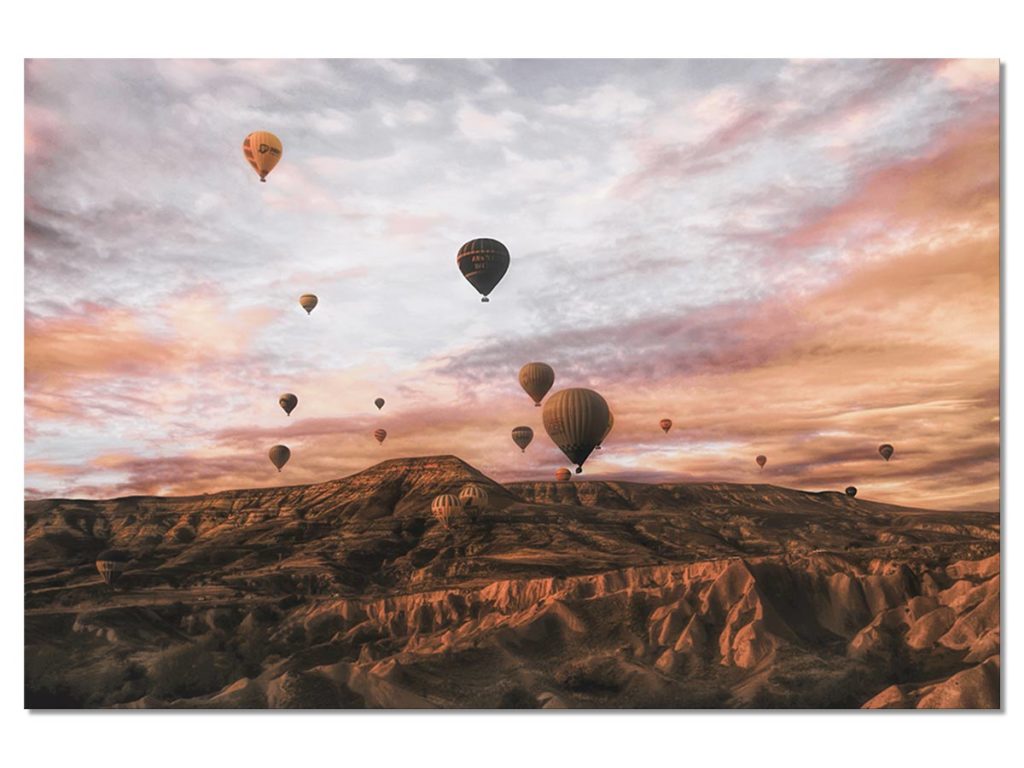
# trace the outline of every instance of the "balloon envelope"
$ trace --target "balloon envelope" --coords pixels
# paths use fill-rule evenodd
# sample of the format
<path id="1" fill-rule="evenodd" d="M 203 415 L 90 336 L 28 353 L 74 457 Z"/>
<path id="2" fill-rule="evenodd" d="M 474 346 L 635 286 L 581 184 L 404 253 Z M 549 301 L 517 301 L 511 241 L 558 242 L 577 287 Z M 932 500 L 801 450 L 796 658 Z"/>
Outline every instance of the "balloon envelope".
<path id="1" fill-rule="evenodd" d="M 532 442 L 534 435 L 534 431 L 528 426 L 518 426 L 512 429 L 512 438 L 516 445 L 524 452 L 527 446 Z"/>
<path id="2" fill-rule="evenodd" d="M 461 509 L 461 503 L 460 498 L 452 494 L 443 494 L 436 497 L 433 501 L 431 507 L 431 511 L 434 516 L 445 528 L 449 527 L 452 516 Z"/>
<path id="3" fill-rule="evenodd" d="M 269 458 L 278 470 L 280 472 L 283 467 L 288 461 L 290 458 L 291 453 L 289 447 L 282 445 L 274 445 L 269 452 Z"/>
<path id="4" fill-rule="evenodd" d="M 255 131 L 247 136 L 243 142 L 243 153 L 246 159 L 259 176 L 262 182 L 266 182 L 266 177 L 273 169 L 281 159 L 283 147 L 278 137 L 267 131 Z"/>
<path id="5" fill-rule="evenodd" d="M 600 442 L 607 429 L 609 421 L 609 408 L 604 398 L 593 390 L 582 388 L 571 388 L 558 391 L 548 399 L 543 409 L 542 416 L 545 429 L 552 440 L 577 467 L 577 473 L 582 472 L 582 465 Z"/>
<path id="6" fill-rule="evenodd" d="M 854 498 L 857 494 L 857 488 L 852 486 L 845 488 L 846 495 Z"/>
<path id="7" fill-rule="evenodd" d="M 890 444 L 881 444 L 878 449 L 879 454 L 887 461 L 890 459 L 894 452 L 894 447 Z"/>
<path id="8" fill-rule="evenodd" d="M 763 469 L 767 461 L 766 456 L 762 455 L 758 455 L 756 458 L 756 463 Z"/>
<path id="9" fill-rule="evenodd" d="M 485 509 L 488 505 L 489 499 L 488 495 L 484 488 L 479 485 L 474 483 L 466 484 L 460 491 L 459 498 L 463 508 L 479 510 Z"/>
<path id="10" fill-rule="evenodd" d="M 382 409 L 385 404 L 385 400 L 379 397 L 374 400 L 374 403 L 378 409 L 378 410 Z"/>
<path id="11" fill-rule="evenodd" d="M 555 374 L 551 366 L 540 362 L 532 362 L 522 366 L 519 372 L 519 382 L 521 386 L 532 399 L 538 408 L 544 396 L 550 391 L 555 379 Z"/>
<path id="12" fill-rule="evenodd" d="M 382 444 L 387 436 L 386 430 L 382 429 L 376 429 L 373 434 L 374 438 L 381 444 Z"/>
<path id="13" fill-rule="evenodd" d="M 666 433 L 671 429 L 673 423 L 671 419 L 665 418 L 660 420 L 659 425 L 662 430 Z"/>
<path id="14" fill-rule="evenodd" d="M 297 405 L 298 401 L 297 396 L 292 393 L 284 393 L 279 398 L 279 405 L 286 413 L 288 416 L 292 412 Z"/>
<path id="15" fill-rule="evenodd" d="M 561 482 L 567 482 L 571 481 L 572 473 L 569 469 L 565 468 L 560 468 L 556 470 L 555 475 L 556 481 Z"/>
<path id="16" fill-rule="evenodd" d="M 508 249 L 499 241 L 489 238 L 479 238 L 467 242 L 458 250 L 457 263 L 462 274 L 482 296 L 483 303 L 489 301 L 488 296 L 509 269 L 510 257 Z"/>
<path id="17" fill-rule="evenodd" d="M 596 447 L 596 449 L 602 449 L 603 443 L 612 430 L 614 426 L 614 415 L 609 408 L 609 416 L 607 428 L 605 430 L 600 442 Z"/>
<path id="18" fill-rule="evenodd" d="M 96 558 L 95 566 L 106 584 L 111 585 L 115 583 L 126 568 L 131 556 L 120 550 L 112 549 L 101 552 Z"/>
<path id="19" fill-rule="evenodd" d="M 310 294 L 304 294 L 299 298 L 299 302 L 303 309 L 307 310 L 307 314 L 311 313 L 318 303 L 318 299 L 316 295 Z"/>

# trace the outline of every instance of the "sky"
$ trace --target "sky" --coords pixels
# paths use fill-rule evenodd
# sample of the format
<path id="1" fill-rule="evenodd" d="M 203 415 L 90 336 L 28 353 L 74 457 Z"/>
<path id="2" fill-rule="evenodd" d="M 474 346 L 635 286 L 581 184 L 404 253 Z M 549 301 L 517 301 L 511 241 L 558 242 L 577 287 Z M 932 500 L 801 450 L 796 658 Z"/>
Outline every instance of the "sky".
<path id="1" fill-rule="evenodd" d="M 552 364 L 558 388 L 580 386 L 600 391 L 615 413 L 615 429 L 585 465 L 583 478 L 668 482 L 764 482 L 811 490 L 859 487 L 861 497 L 921 507 L 997 510 L 999 497 L 999 66 L 996 60 L 337 60 L 31 60 L 26 63 L 25 392 L 26 495 L 30 498 L 181 494 L 326 481 L 396 457 L 453 453 L 497 480 L 546 479 L 568 462 L 544 434 L 540 410 L 518 386 L 517 370 L 531 360 Z M 476 237 L 494 237 L 510 248 L 511 267 L 486 304 L 461 276 L 454 257 L 461 243 Z M 244 159 L 240 143 L 251 130 L 271 130 L 283 141 L 283 159 L 263 185 Z M 510 429 L 522 423 L 537 433 L 525 455 L 511 442 Z M 266 455 L 276 442 L 290 446 L 292 459 L 279 475 Z M 300 398 L 290 418 L 276 403 L 286 390 Z M 307 291 L 321 300 L 309 317 L 297 302 Z M 896 447 L 888 464 L 876 452 L 884 441 Z"/>

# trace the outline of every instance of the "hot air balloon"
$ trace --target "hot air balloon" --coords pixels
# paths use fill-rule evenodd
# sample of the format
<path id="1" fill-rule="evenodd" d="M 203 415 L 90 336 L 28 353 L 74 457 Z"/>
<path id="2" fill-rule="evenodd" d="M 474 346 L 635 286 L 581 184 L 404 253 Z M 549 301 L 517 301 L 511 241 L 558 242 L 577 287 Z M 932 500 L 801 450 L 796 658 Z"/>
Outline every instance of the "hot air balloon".
<path id="1" fill-rule="evenodd" d="M 878 449 L 879 454 L 887 461 L 889 461 L 894 452 L 894 447 L 890 444 L 881 444 Z"/>
<path id="2" fill-rule="evenodd" d="M 551 366 L 540 362 L 533 362 L 523 365 L 519 372 L 519 384 L 534 401 L 536 407 L 540 407 L 543 397 L 550 391 L 555 379 L 555 374 Z"/>
<path id="3" fill-rule="evenodd" d="M 294 410 L 298 402 L 297 396 L 292 393 L 284 393 L 279 398 L 279 405 L 286 413 L 288 416 Z"/>
<path id="4" fill-rule="evenodd" d="M 660 420 L 659 425 L 663 432 L 667 434 L 671 428 L 673 423 L 671 419 L 665 418 Z"/>
<path id="5" fill-rule="evenodd" d="M 488 238 L 478 238 L 465 243 L 458 251 L 457 262 L 462 274 L 482 296 L 481 302 L 489 302 L 488 296 L 505 274 L 509 266 L 510 256 L 508 249 L 499 241 Z"/>
<path id="6" fill-rule="evenodd" d="M 603 435 L 602 434 L 601 442 L 597 445 L 595 449 L 598 450 L 602 449 L 603 443 L 606 438 L 613 428 L 614 424 L 614 417 L 613 413 L 609 410 L 609 418 L 608 425 Z"/>
<path id="7" fill-rule="evenodd" d="M 758 455 L 756 458 L 756 462 L 762 470 L 765 465 L 767 461 L 767 457 L 763 455 Z"/>
<path id="8" fill-rule="evenodd" d="M 512 429 L 512 438 L 514 442 L 524 453 L 527 446 L 532 442 L 534 435 L 534 431 L 528 426 L 518 426 Z"/>
<path id="9" fill-rule="evenodd" d="M 387 436 L 386 430 L 382 429 L 376 429 L 373 434 L 374 438 L 378 441 L 378 443 L 382 444 Z"/>
<path id="10" fill-rule="evenodd" d="M 845 494 L 852 498 L 857 496 L 857 487 L 850 486 L 845 489 Z"/>
<path id="11" fill-rule="evenodd" d="M 557 482 L 567 482 L 571 481 L 572 473 L 569 469 L 565 468 L 558 468 L 555 473 L 555 477 Z"/>
<path id="12" fill-rule="evenodd" d="M 433 501 L 431 507 L 431 511 L 434 516 L 445 528 L 449 528 L 452 517 L 461 510 L 461 503 L 459 497 L 452 494 L 443 494 L 436 497 Z"/>
<path id="13" fill-rule="evenodd" d="M 460 490 L 459 497 L 462 506 L 467 509 L 482 510 L 488 506 L 489 498 L 487 493 L 483 487 L 475 483 L 468 483 Z"/>
<path id="14" fill-rule="evenodd" d="M 558 391 L 548 399 L 543 408 L 542 416 L 545 429 L 552 440 L 572 462 L 577 465 L 576 472 L 581 473 L 583 464 L 601 440 L 607 429 L 609 421 L 609 407 L 603 397 L 593 390 L 582 388 L 572 388 Z"/>
<path id="15" fill-rule="evenodd" d="M 125 552 L 115 549 L 110 549 L 102 552 L 96 557 L 95 566 L 106 584 L 112 586 L 120 577 L 130 560 L 130 556 Z"/>
<path id="16" fill-rule="evenodd" d="M 243 151 L 245 158 L 258 174 L 261 182 L 265 182 L 267 176 L 277 164 L 282 156 L 282 145 L 278 137 L 271 133 L 264 131 L 256 131 L 248 135 L 243 142 Z"/>
<path id="17" fill-rule="evenodd" d="M 378 410 L 382 409 L 385 404 L 385 400 L 379 397 L 374 400 L 374 402 L 375 406 L 379 409 Z"/>
<path id="18" fill-rule="evenodd" d="M 280 472 L 284 465 L 289 461 L 291 453 L 289 447 L 282 445 L 274 445 L 269 452 L 269 457 L 272 462 Z"/>
<path id="19" fill-rule="evenodd" d="M 318 303 L 318 299 L 316 295 L 312 294 L 303 294 L 299 299 L 299 303 L 306 312 L 307 310 L 307 315 L 311 313 Z"/>

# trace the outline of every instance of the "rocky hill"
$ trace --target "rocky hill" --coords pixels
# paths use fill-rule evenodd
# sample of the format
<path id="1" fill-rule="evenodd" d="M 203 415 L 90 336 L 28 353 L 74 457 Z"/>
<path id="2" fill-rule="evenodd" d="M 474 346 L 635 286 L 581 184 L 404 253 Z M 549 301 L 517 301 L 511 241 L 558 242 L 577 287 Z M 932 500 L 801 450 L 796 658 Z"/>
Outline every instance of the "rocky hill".
<path id="1" fill-rule="evenodd" d="M 344 479 L 314 485 L 226 492 L 186 498 L 135 497 L 103 501 L 53 499 L 25 502 L 26 704 L 36 707 L 999 707 L 999 520 L 996 514 L 909 509 L 829 492 L 811 493 L 765 485 L 661 484 L 580 481 L 498 484 L 452 455 L 389 461 Z M 488 510 L 459 516 L 446 528 L 430 515 L 430 500 L 439 493 L 456 492 L 468 481 L 482 485 L 491 497 Z M 93 564 L 98 553 L 114 546 L 133 558 L 115 590 L 103 584 Z"/>

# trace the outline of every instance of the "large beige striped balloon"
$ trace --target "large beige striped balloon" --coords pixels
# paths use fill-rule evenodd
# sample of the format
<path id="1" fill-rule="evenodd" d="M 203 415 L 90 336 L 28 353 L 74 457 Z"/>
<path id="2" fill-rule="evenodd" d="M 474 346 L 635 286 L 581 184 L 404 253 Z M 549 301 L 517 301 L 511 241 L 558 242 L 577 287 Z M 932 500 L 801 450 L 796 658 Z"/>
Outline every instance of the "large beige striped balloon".
<path id="1" fill-rule="evenodd" d="M 436 497 L 432 502 L 431 509 L 433 515 L 445 528 L 449 528 L 453 516 L 461 509 L 462 505 L 459 497 L 452 494 L 443 494 Z"/>
<path id="2" fill-rule="evenodd" d="M 247 136 L 243 142 L 243 152 L 246 159 L 258 174 L 261 182 L 265 182 L 267 176 L 277 164 L 281 158 L 283 149 L 281 141 L 274 134 L 264 131 L 255 131 Z"/>
<path id="3" fill-rule="evenodd" d="M 555 379 L 555 374 L 551 366 L 541 362 L 532 362 L 524 365 L 519 372 L 519 382 L 522 387 L 534 401 L 536 406 L 539 407 L 544 396 L 550 391 Z"/>
<path id="4" fill-rule="evenodd" d="M 478 510 L 487 509 L 489 498 L 487 493 L 484 488 L 477 484 L 473 483 L 469 483 L 460 490 L 459 497 L 464 508 Z"/>
<path id="5" fill-rule="evenodd" d="M 558 391 L 547 400 L 542 413 L 544 427 L 551 439 L 577 467 L 576 473 L 582 472 L 582 465 L 601 441 L 609 426 L 610 410 L 607 403 L 602 396 L 593 390 L 582 388 L 572 388 Z"/>

